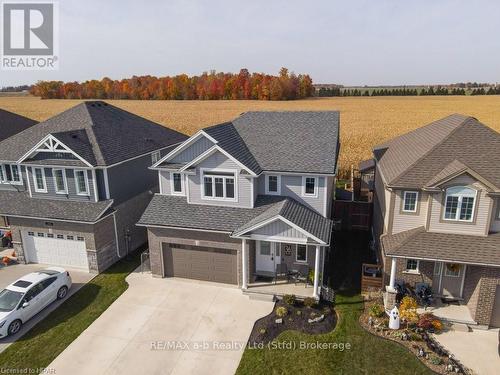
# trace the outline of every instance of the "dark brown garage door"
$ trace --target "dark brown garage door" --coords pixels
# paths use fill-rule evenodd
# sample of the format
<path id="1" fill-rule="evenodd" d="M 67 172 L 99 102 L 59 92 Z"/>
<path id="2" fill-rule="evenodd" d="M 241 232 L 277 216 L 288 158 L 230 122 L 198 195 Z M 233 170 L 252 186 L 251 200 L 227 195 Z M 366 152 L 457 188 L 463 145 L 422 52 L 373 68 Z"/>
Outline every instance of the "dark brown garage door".
<path id="1" fill-rule="evenodd" d="M 165 268 L 165 276 L 170 277 L 174 276 L 177 277 L 233 284 L 237 284 L 237 250 L 232 250 L 182 245 L 165 243 L 162 245 Z"/>

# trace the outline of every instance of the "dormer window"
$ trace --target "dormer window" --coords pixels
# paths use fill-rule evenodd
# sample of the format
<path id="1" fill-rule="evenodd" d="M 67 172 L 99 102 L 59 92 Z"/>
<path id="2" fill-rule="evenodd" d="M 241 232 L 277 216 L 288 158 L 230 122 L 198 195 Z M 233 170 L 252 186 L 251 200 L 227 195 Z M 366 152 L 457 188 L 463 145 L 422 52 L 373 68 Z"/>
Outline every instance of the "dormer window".
<path id="1" fill-rule="evenodd" d="M 34 168 L 33 172 L 34 186 L 35 192 L 47 193 L 47 187 L 46 183 L 45 172 L 43 168 Z"/>
<path id="2" fill-rule="evenodd" d="M 447 189 L 446 192 L 444 215 L 443 220 L 460 221 L 473 222 L 473 215 L 477 191 L 467 187 L 462 187 L 452 187 Z"/>
<path id="3" fill-rule="evenodd" d="M 281 176 L 279 175 L 266 175 L 265 178 L 265 188 L 266 194 L 275 195 L 280 195 L 281 193 Z"/>
<path id="4" fill-rule="evenodd" d="M 202 173 L 203 179 L 202 199 L 226 200 L 236 201 L 236 183 L 235 172 L 211 171 L 209 172 L 207 171 Z"/>
<path id="5" fill-rule="evenodd" d="M 75 170 L 75 180 L 76 190 L 78 195 L 89 195 L 89 187 L 87 174 L 85 170 Z"/>

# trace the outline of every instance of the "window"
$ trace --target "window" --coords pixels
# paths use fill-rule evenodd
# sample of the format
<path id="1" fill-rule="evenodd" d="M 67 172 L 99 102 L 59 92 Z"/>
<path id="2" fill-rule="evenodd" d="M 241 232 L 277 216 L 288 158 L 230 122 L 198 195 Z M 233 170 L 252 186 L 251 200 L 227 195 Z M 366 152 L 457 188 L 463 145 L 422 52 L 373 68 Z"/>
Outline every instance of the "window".
<path id="1" fill-rule="evenodd" d="M 184 186 L 183 175 L 179 173 L 171 173 L 171 184 L 172 194 L 177 195 L 183 195 L 184 191 Z"/>
<path id="2" fill-rule="evenodd" d="M 67 237 L 67 240 L 74 240 L 74 236 L 70 235 L 67 235 L 66 239 Z"/>
<path id="3" fill-rule="evenodd" d="M 260 241 L 260 254 L 263 255 L 271 255 L 271 243 L 267 241 Z"/>
<path id="4" fill-rule="evenodd" d="M 236 201 L 236 196 L 235 177 L 234 173 L 210 172 L 204 174 L 203 182 L 204 181 L 203 195 L 202 198 L 208 199 L 227 200 Z"/>
<path id="5" fill-rule="evenodd" d="M 60 234 L 57 234 L 57 239 L 64 239 L 64 235 Z"/>
<path id="6" fill-rule="evenodd" d="M 52 283 L 56 281 L 57 277 L 51 277 L 49 278 L 48 278 L 42 281 L 41 283 L 44 289 L 51 285 Z"/>
<path id="7" fill-rule="evenodd" d="M 43 233 L 39 233 L 41 232 L 37 233 L 37 236 L 39 237 L 43 237 L 46 235 Z"/>
<path id="8" fill-rule="evenodd" d="M 441 273 L 442 267 L 442 263 L 440 262 L 435 262 L 434 265 L 434 270 L 433 274 L 436 275 L 440 275 Z"/>
<path id="9" fill-rule="evenodd" d="M 156 164 L 161 158 L 161 153 L 160 151 L 156 151 L 151 154 L 151 156 L 152 164 Z"/>
<path id="10" fill-rule="evenodd" d="M 34 178 L 35 191 L 38 192 L 47 192 L 47 188 L 46 184 L 45 173 L 43 168 L 34 168 L 33 178 Z"/>
<path id="11" fill-rule="evenodd" d="M 419 272 L 419 261 L 415 259 L 407 259 L 406 264 L 406 271 L 411 272 Z"/>
<path id="12" fill-rule="evenodd" d="M 445 267 L 445 276 L 454 277 L 459 277 L 461 268 L 462 268 L 460 264 L 452 263 L 447 263 Z"/>
<path id="13" fill-rule="evenodd" d="M 34 236 L 34 232 L 30 231 L 28 232 L 28 236 Z"/>
<path id="14" fill-rule="evenodd" d="M 417 211 L 418 192 L 409 191 L 405 191 L 404 194 L 403 203 L 403 207 L 402 211 L 405 212 L 413 212 L 413 213 Z"/>
<path id="15" fill-rule="evenodd" d="M 305 245 L 299 245 L 298 243 L 296 250 L 296 261 L 299 262 L 307 262 L 307 246 Z"/>
<path id="16" fill-rule="evenodd" d="M 53 174 L 55 190 L 57 194 L 67 194 L 67 184 L 65 170 L 63 169 L 53 169 Z"/>
<path id="17" fill-rule="evenodd" d="M 281 176 L 277 175 L 266 175 L 266 185 L 265 190 L 266 194 L 277 195 L 281 194 Z"/>
<path id="18" fill-rule="evenodd" d="M 0 166 L 0 182 L 15 184 L 22 184 L 21 175 L 20 177 L 19 167 L 18 165 L 10 164 L 5 164 L 7 165 Z"/>
<path id="19" fill-rule="evenodd" d="M 303 187 L 302 195 L 305 196 L 312 196 L 317 197 L 318 195 L 318 190 L 317 177 L 303 177 Z"/>
<path id="20" fill-rule="evenodd" d="M 82 170 L 75 170 L 75 178 L 76 190 L 78 195 L 89 195 L 88 182 L 88 180 L 86 171 Z"/>
<path id="21" fill-rule="evenodd" d="M 47 236 L 47 238 L 54 238 L 54 234 L 48 233 Z"/>
<path id="22" fill-rule="evenodd" d="M 77 237 L 77 241 L 84 241 L 84 237 L 78 236 Z"/>
<path id="23" fill-rule="evenodd" d="M 5 175 L 4 170 L 2 165 L 0 165 L 0 183 L 2 183 L 6 181 L 5 179 Z"/>
<path id="24" fill-rule="evenodd" d="M 476 194 L 476 190 L 465 187 L 454 187 L 447 189 L 445 202 L 444 217 L 445 220 L 464 221 L 471 222 L 473 219 L 474 206 Z"/>

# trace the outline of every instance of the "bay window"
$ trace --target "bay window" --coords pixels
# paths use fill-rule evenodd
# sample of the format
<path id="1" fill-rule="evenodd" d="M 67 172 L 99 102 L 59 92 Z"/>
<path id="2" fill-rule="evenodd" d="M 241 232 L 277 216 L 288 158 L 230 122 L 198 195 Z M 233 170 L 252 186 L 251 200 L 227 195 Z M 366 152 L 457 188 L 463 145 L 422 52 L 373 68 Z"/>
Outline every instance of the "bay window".
<path id="1" fill-rule="evenodd" d="M 446 192 L 445 205 L 443 219 L 453 221 L 465 221 L 469 222 L 473 221 L 473 215 L 477 190 L 465 187 L 453 187 L 447 189 Z"/>
<path id="2" fill-rule="evenodd" d="M 210 172 L 203 172 L 203 181 L 202 198 L 206 199 L 227 200 L 236 201 L 236 189 L 235 184 L 236 182 L 235 173 L 225 172 L 212 171 Z"/>

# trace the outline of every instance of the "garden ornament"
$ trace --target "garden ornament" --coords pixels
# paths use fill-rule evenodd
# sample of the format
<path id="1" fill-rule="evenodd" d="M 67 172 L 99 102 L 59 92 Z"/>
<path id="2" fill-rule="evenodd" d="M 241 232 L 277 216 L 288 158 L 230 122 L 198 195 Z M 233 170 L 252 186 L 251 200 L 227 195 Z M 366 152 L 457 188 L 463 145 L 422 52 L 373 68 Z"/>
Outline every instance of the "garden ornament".
<path id="1" fill-rule="evenodd" d="M 394 330 L 398 330 L 400 327 L 400 322 L 399 311 L 396 306 L 390 311 L 389 316 L 389 328 Z"/>

